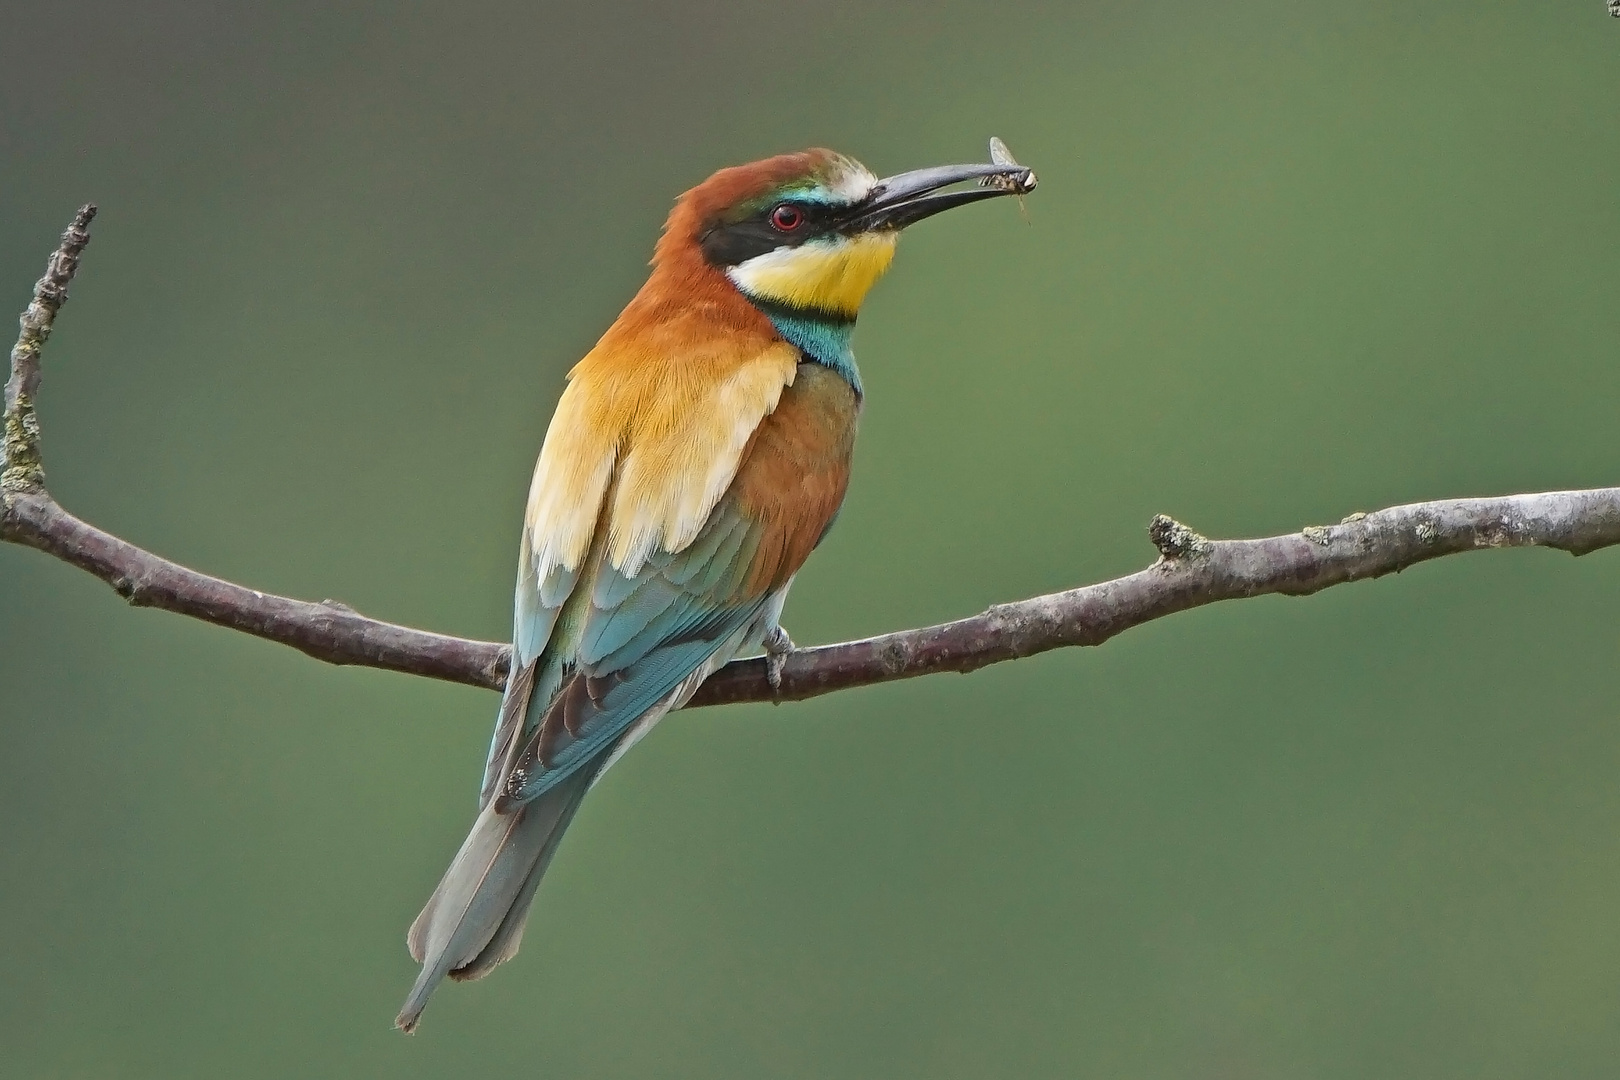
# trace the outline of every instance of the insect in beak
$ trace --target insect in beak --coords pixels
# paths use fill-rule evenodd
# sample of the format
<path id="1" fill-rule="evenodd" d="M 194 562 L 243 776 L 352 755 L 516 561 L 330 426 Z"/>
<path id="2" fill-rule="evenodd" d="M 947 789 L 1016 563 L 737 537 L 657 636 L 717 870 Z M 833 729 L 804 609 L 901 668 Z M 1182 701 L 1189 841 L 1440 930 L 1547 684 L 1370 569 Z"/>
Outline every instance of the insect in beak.
<path id="1" fill-rule="evenodd" d="M 1017 197 L 1021 215 L 1026 223 L 1031 223 L 1023 197 L 1036 187 L 1037 181 L 1034 172 L 1027 172 L 1027 178 L 1019 178 L 1003 174 L 998 174 L 980 178 L 978 182 L 980 186 L 991 187 L 1011 193 Z M 989 142 L 989 153 L 992 164 L 1006 166 L 1020 166 L 1006 145 L 1000 138 L 992 136 Z"/>

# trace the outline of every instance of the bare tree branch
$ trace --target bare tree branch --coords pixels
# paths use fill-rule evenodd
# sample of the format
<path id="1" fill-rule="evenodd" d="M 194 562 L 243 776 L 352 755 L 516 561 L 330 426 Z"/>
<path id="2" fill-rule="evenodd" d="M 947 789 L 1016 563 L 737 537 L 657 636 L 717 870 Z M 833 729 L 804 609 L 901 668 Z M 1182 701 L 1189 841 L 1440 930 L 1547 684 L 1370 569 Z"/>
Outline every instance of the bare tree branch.
<path id="1" fill-rule="evenodd" d="M 1160 555 L 1153 565 L 1127 577 L 994 607 L 971 618 L 834 645 L 798 650 L 786 659 L 779 689 L 770 687 L 763 658 L 733 662 L 709 679 L 688 707 L 752 701 L 801 700 L 844 689 L 950 671 L 962 672 L 1063 647 L 1100 644 L 1128 629 L 1170 614 L 1220 601 L 1268 594 L 1307 595 L 1344 582 L 1373 578 L 1434 558 L 1478 549 L 1543 546 L 1578 555 L 1620 543 L 1620 487 L 1411 504 L 1349 517 L 1337 524 L 1264 539 L 1212 541 L 1165 516 L 1155 518 L 1148 532 Z M 36 548 L 93 573 L 136 606 L 157 607 L 283 643 L 330 663 L 369 666 L 495 689 L 504 685 L 509 649 L 499 644 L 456 638 L 369 619 L 333 600 L 314 603 L 262 593 L 166 561 L 71 516 L 46 493 L 32 404 L 37 393 L 39 352 L 83 249 L 94 207 L 85 207 L 67 232 L 25 314 L 6 392 L 4 485 L 0 487 L 0 539 Z"/>
<path id="2" fill-rule="evenodd" d="M 1155 518 L 1148 530 L 1161 555 L 1156 564 L 1126 577 L 993 607 L 979 615 L 938 625 L 797 652 L 787 660 L 777 700 L 799 700 L 842 689 L 949 671 L 967 673 L 988 665 L 1070 646 L 1096 646 L 1131 628 L 1174 613 L 1221 601 L 1269 594 L 1308 595 L 1337 584 L 1381 576 L 1433 558 L 1484 548 L 1540 546 L 1581 554 L 1620 543 L 1620 487 L 1411 504 L 1348 517 L 1341 524 L 1261 539 L 1210 541 L 1164 515 Z M 706 681 L 693 705 L 772 699 L 761 659 L 731 663 Z"/>
<path id="3" fill-rule="evenodd" d="M 0 493 L 42 490 L 44 474 L 39 448 L 39 429 L 34 407 L 40 377 L 39 360 L 41 348 L 50 335 L 56 314 L 67 298 L 67 287 L 76 272 L 80 255 L 89 241 L 88 227 L 96 213 L 96 206 L 87 204 L 79 210 L 50 259 L 44 276 L 36 283 L 31 302 L 21 315 L 19 337 L 10 355 L 10 376 L 5 386 L 3 442 L 0 446 Z"/>
<path id="4" fill-rule="evenodd" d="M 264 593 L 195 571 L 146 552 L 67 513 L 44 491 L 10 497 L 0 519 L 0 538 L 39 549 L 83 569 L 104 581 L 134 606 L 160 608 L 292 646 L 317 659 L 335 664 L 369 666 L 497 689 L 504 687 L 508 649 L 498 644 L 468 640 L 372 620 L 335 601 L 314 603 Z"/>

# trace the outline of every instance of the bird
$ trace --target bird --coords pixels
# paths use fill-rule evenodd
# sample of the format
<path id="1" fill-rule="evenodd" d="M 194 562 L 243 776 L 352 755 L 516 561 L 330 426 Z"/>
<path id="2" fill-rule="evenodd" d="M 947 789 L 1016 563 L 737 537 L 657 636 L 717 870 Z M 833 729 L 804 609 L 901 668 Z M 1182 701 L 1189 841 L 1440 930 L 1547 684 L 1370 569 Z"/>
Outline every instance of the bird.
<path id="1" fill-rule="evenodd" d="M 991 163 L 937 166 L 879 178 L 852 158 L 820 147 L 719 170 L 677 198 L 654 249 L 650 275 L 622 312 L 571 372 L 553 413 L 531 481 L 520 539 L 510 673 L 489 748 L 474 826 L 406 936 L 411 957 L 422 967 L 395 1024 L 412 1032 L 440 981 L 478 979 L 517 953 L 538 884 L 589 788 L 666 714 L 686 703 L 706 677 L 737 656 L 765 653 L 773 687 L 794 647 L 779 618 L 794 576 L 833 524 L 845 496 L 864 391 L 849 341 L 866 294 L 889 267 L 902 229 L 946 209 L 1033 189 L 1036 177 L 1001 147 Z"/>

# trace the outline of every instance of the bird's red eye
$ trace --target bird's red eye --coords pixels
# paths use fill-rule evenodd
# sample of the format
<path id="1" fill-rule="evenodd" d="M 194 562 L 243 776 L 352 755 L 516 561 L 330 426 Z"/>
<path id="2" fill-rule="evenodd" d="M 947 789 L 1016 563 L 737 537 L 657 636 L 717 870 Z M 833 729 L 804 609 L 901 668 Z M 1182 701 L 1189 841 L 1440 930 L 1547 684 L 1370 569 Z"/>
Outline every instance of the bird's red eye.
<path id="1" fill-rule="evenodd" d="M 800 227 L 804 219 L 804 214 L 798 209 L 786 203 L 773 208 L 770 217 L 771 224 L 780 231 L 790 232 Z"/>

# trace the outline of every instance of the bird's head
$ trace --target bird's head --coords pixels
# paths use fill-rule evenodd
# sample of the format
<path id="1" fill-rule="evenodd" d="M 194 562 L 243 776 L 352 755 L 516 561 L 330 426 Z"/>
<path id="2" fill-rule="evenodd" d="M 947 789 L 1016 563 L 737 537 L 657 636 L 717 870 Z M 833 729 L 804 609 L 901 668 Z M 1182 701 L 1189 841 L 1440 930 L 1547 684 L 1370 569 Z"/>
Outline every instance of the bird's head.
<path id="1" fill-rule="evenodd" d="M 679 253 L 699 256 L 769 315 L 852 323 L 869 290 L 890 264 L 901 229 L 948 208 L 1033 188 L 1033 173 L 1016 163 L 939 166 L 880 179 L 855 160 L 825 149 L 812 149 L 721 170 L 683 196 L 672 213 L 658 252 L 658 262 Z M 947 190 L 965 181 L 979 181 L 979 185 Z"/>

